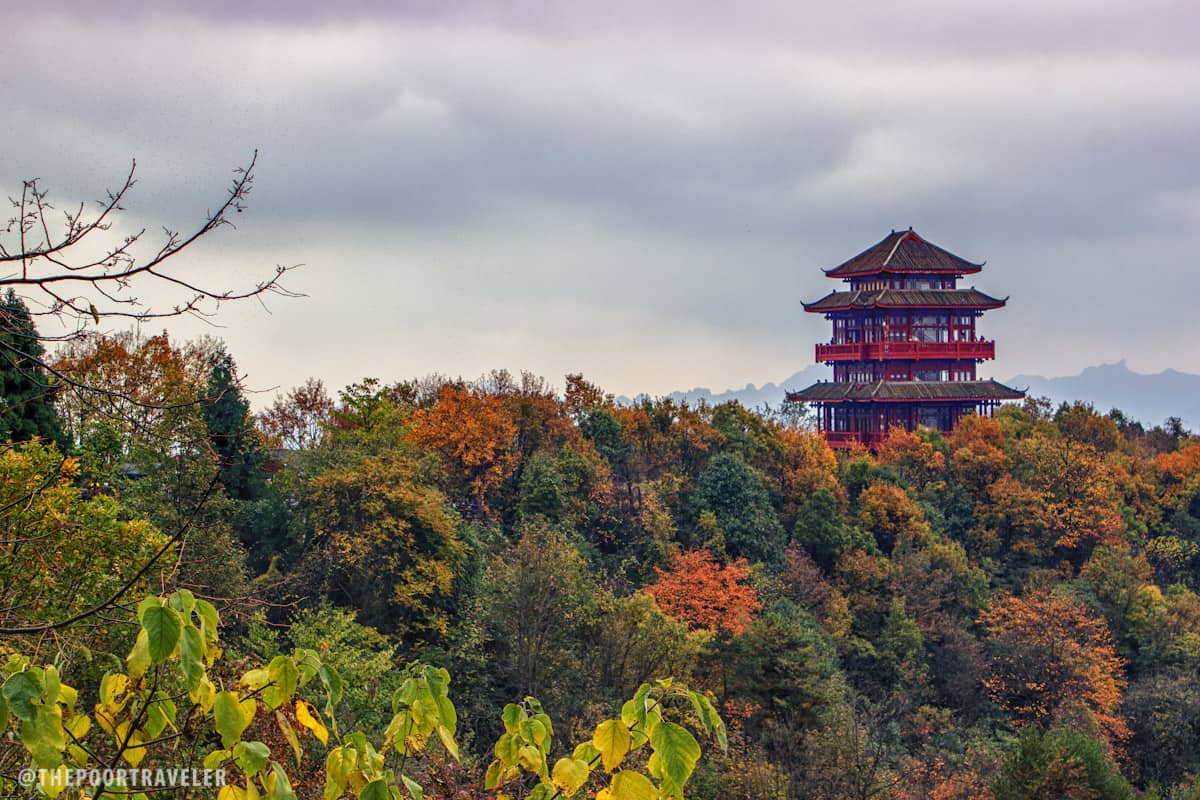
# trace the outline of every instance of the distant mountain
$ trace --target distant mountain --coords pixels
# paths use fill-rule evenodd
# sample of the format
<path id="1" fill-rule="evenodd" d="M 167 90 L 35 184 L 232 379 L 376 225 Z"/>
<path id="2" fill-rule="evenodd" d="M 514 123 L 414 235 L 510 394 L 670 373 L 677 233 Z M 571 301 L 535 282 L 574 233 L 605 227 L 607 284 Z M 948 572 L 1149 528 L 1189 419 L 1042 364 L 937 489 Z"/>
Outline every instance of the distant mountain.
<path id="1" fill-rule="evenodd" d="M 1200 424 L 1200 376 L 1170 369 L 1154 374 L 1132 372 L 1123 359 L 1117 363 L 1088 367 L 1077 375 L 1048 378 L 1040 376 L 1018 375 L 1004 382 L 1016 388 L 1026 388 L 1031 396 L 1046 396 L 1056 403 L 1079 400 L 1091 403 L 1104 414 L 1115 408 L 1148 426 L 1160 424 L 1170 416 L 1180 417 L 1189 428 L 1195 430 Z"/>
<path id="2" fill-rule="evenodd" d="M 706 387 L 698 387 L 685 391 L 673 392 L 666 396 L 677 402 L 686 401 L 693 406 L 702 401 L 709 406 L 732 401 L 736 401 L 746 408 L 754 409 L 764 404 L 777 407 L 783 402 L 786 392 L 804 388 L 819 380 L 830 380 L 833 372 L 826 365 L 811 365 L 778 383 L 766 383 L 759 387 L 749 383 L 741 389 L 731 389 L 717 393 Z M 625 404 L 631 402 L 630 398 L 622 396 L 617 401 Z"/>
<path id="3" fill-rule="evenodd" d="M 1003 382 L 1010 386 L 1027 390 L 1030 396 L 1047 396 L 1055 403 L 1081 401 L 1092 403 L 1101 414 L 1117 407 L 1129 417 L 1149 426 L 1159 424 L 1171 416 L 1180 417 L 1191 430 L 1200 429 L 1200 376 L 1170 369 L 1154 374 L 1133 373 L 1122 360 L 1116 363 L 1089 367 L 1077 375 L 1056 377 L 1019 375 Z M 735 400 L 748 408 L 755 408 L 765 403 L 777 408 L 786 392 L 801 389 L 819 380 L 830 380 L 832 371 L 824 365 L 811 365 L 779 383 L 753 384 L 716 393 L 705 386 L 671 393 L 670 398 L 695 404 L 700 401 L 713 405 Z M 621 397 L 620 402 L 630 402 L 629 398 Z"/>

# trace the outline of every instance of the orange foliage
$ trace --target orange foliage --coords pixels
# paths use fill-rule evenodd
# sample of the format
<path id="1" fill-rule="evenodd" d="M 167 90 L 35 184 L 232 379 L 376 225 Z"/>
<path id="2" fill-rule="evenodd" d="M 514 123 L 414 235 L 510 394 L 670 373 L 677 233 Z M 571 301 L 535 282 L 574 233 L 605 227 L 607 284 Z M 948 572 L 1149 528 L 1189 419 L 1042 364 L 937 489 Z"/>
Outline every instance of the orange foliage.
<path id="1" fill-rule="evenodd" d="M 876 452 L 877 461 L 882 465 L 894 467 L 899 474 L 919 485 L 923 485 L 928 482 L 945 467 L 945 456 L 934 448 L 933 444 L 922 439 L 917 433 L 906 430 L 898 425 L 890 429 L 885 439 Z"/>
<path id="2" fill-rule="evenodd" d="M 702 629 L 714 632 L 722 629 L 738 635 L 748 629 L 755 613 L 761 606 L 754 589 L 744 583 L 748 573 L 748 565 L 745 559 L 739 559 L 725 566 L 718 564 L 712 554 L 704 549 L 684 551 L 673 560 L 669 572 L 656 567 L 657 581 L 646 588 L 664 613 L 683 621 L 693 630 Z"/>
<path id="3" fill-rule="evenodd" d="M 1021 723 L 1047 727 L 1057 712 L 1082 704 L 1112 743 L 1119 743 L 1131 734 L 1118 713 L 1122 700 L 1124 660 L 1118 654 L 1104 619 L 1094 615 L 1076 598 L 1039 590 L 1021 597 L 1011 596 L 981 614 L 980 620 L 994 649 L 990 675 L 983 681 L 994 701 Z"/>
<path id="4" fill-rule="evenodd" d="M 998 421 L 993 418 L 973 415 L 962 418 L 947 438 L 951 455 L 951 467 L 956 478 L 979 496 L 987 485 L 998 479 L 1007 468 L 1007 458 L 1003 448 L 1004 438 L 1002 429 Z"/>
<path id="5" fill-rule="evenodd" d="M 518 460 L 516 448 L 517 427 L 506 413 L 502 399 L 496 396 L 447 385 L 439 391 L 437 401 L 432 407 L 415 411 L 412 416 L 414 440 L 435 450 L 441 455 L 444 468 L 450 480 L 472 497 L 482 510 L 486 510 L 488 497 L 510 476 Z"/>
<path id="6" fill-rule="evenodd" d="M 901 488 L 887 482 L 876 482 L 867 487 L 860 495 L 857 520 L 863 529 L 873 534 L 883 550 L 889 552 L 902 541 L 919 541 L 928 535 L 929 529 L 922 511 Z"/>
<path id="7" fill-rule="evenodd" d="M 788 500 L 789 506 L 797 506 L 806 498 L 819 489 L 826 489 L 845 502 L 845 492 L 838 479 L 838 466 L 836 457 L 822 434 L 791 428 L 783 428 L 778 434 L 783 446 L 780 484 L 781 492 Z"/>

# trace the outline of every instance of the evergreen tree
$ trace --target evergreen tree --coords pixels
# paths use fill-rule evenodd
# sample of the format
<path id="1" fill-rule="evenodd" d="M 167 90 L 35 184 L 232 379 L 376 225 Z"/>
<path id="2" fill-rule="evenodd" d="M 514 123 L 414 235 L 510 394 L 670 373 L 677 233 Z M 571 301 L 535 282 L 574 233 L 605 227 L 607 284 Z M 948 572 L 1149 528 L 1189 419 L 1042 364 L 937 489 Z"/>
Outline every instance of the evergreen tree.
<path id="1" fill-rule="evenodd" d="M 259 468 L 262 457 L 248 402 L 242 392 L 233 358 L 221 347 L 212 355 L 210 377 L 202 403 L 203 414 L 212 447 L 218 457 L 222 472 L 222 483 L 231 499 L 254 500 L 262 489 Z"/>
<path id="2" fill-rule="evenodd" d="M 697 514 L 704 511 L 712 512 L 724 533 L 728 553 L 733 556 L 779 565 L 782 559 L 786 535 L 759 473 L 736 455 L 724 453 L 714 457 L 698 482 L 695 499 Z"/>
<path id="3" fill-rule="evenodd" d="M 44 351 L 29 311 L 23 300 L 10 289 L 0 305 L 0 436 L 13 441 L 25 441 L 37 436 L 52 441 L 65 451 L 68 442 L 54 407 L 55 388 L 51 384 L 41 361 Z"/>

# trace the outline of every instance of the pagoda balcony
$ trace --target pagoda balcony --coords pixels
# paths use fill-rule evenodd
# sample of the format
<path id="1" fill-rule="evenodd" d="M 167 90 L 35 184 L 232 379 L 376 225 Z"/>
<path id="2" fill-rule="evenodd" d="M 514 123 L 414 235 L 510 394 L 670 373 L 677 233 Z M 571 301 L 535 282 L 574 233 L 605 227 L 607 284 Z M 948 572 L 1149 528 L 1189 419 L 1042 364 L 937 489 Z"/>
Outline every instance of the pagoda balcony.
<path id="1" fill-rule="evenodd" d="M 886 436 L 884 432 L 825 431 L 824 431 L 822 433 L 830 447 L 837 448 L 848 448 L 856 445 L 877 446 L 883 442 Z"/>
<path id="2" fill-rule="evenodd" d="M 901 359 L 918 360 L 929 359 L 948 360 L 965 359 L 986 360 L 995 358 L 995 342 L 986 340 L 975 341 L 931 342 L 892 341 L 837 344 L 816 344 L 816 362 L 823 363 L 846 361 L 867 361 L 887 359 Z"/>

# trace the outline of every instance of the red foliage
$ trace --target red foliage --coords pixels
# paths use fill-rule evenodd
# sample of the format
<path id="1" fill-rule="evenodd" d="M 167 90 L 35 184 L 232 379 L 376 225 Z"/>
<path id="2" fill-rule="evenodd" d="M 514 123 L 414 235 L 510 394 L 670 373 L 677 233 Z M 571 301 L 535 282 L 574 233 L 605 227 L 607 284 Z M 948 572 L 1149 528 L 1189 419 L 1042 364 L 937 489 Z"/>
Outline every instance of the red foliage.
<path id="1" fill-rule="evenodd" d="M 691 630 L 703 629 L 715 632 L 722 629 L 734 634 L 743 633 L 749 626 L 755 613 L 761 606 L 754 589 L 743 583 L 748 574 L 748 565 L 745 559 L 739 559 L 727 565 L 721 566 L 706 549 L 685 551 L 674 559 L 668 572 L 657 568 L 658 580 L 646 588 L 664 613 L 686 622 Z"/>

